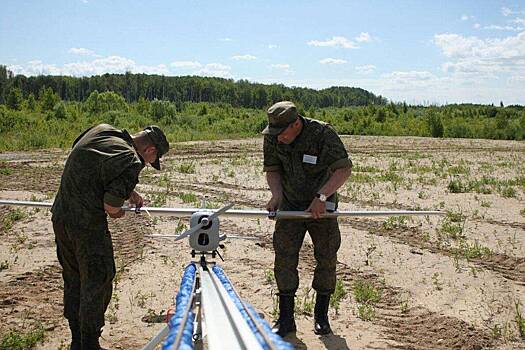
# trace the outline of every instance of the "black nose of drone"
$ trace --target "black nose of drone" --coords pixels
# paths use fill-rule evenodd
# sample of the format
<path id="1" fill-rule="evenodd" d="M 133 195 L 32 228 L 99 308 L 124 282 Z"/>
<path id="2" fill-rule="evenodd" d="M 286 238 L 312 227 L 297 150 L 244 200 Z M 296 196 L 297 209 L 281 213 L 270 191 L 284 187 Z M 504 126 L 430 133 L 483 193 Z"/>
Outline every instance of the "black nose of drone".
<path id="1" fill-rule="evenodd" d="M 205 246 L 209 244 L 209 237 L 207 233 L 200 233 L 198 237 L 198 244 L 202 246 Z"/>

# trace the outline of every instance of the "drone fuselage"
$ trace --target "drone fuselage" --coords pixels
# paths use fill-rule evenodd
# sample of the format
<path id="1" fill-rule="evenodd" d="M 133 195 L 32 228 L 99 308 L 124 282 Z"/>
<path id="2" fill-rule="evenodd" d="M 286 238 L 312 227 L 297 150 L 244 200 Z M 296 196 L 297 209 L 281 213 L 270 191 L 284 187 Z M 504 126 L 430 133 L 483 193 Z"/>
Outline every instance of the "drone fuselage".
<path id="1" fill-rule="evenodd" d="M 192 233 L 189 238 L 189 242 L 192 249 L 199 253 L 202 252 L 212 252 L 218 249 L 220 244 L 219 227 L 219 218 L 217 217 L 210 221 L 208 219 L 213 213 L 213 211 L 203 209 L 192 214 L 190 221 L 190 228 L 196 226 L 202 222 L 203 224 L 202 228 L 197 231 Z"/>

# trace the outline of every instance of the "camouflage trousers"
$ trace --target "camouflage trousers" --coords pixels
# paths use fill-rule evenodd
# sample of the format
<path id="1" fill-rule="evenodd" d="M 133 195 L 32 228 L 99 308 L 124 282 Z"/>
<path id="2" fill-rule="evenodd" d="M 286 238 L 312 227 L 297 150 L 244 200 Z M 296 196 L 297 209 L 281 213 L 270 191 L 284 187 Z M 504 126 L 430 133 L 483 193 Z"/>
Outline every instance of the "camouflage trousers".
<path id="1" fill-rule="evenodd" d="M 112 282 L 116 272 L 113 254 L 113 248 L 110 234 L 108 230 L 87 230 L 75 228 L 55 220 L 53 224 L 58 259 L 62 267 L 62 274 L 64 282 L 64 316 L 70 321 L 79 322 L 81 331 L 87 333 L 98 333 L 104 325 L 104 315 L 112 296 Z"/>
<path id="2" fill-rule="evenodd" d="M 274 272 L 278 288 L 281 295 L 294 295 L 299 285 L 299 278 L 297 269 L 299 257 L 299 252 L 303 243 L 306 231 L 308 231 L 313 243 L 316 264 L 312 286 L 318 294 L 332 294 L 335 289 L 336 279 L 336 274 L 337 252 L 341 243 L 341 237 L 337 219 L 323 219 L 317 220 L 309 219 L 307 220 L 277 220 L 273 237 L 273 245 L 275 253 Z"/>

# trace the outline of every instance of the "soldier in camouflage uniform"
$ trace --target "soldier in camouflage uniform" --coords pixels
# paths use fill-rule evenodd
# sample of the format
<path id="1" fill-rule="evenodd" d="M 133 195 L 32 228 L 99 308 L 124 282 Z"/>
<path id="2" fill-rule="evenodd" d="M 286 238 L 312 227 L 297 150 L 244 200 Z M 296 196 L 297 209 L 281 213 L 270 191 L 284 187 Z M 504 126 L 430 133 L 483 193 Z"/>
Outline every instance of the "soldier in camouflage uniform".
<path id="1" fill-rule="evenodd" d="M 64 315 L 68 320 L 72 334 L 71 349 L 95 350 L 100 349 L 99 338 L 104 322 L 104 314 L 109 304 L 112 293 L 112 282 L 115 275 L 115 266 L 111 236 L 108 228 L 107 215 L 114 218 L 122 217 L 125 213 L 121 208 L 125 200 L 138 207 L 143 206 L 143 198 L 134 189 L 139 181 L 138 177 L 147 162 L 160 171 L 160 159 L 169 149 L 169 145 L 163 132 L 156 126 L 150 126 L 132 136 L 125 130 L 119 130 L 107 124 L 101 124 L 85 131 L 76 139 L 66 162 L 59 189 L 52 208 L 52 218 L 58 258 L 63 269 L 64 291 Z"/>
<path id="2" fill-rule="evenodd" d="M 317 263 L 314 274 L 313 287 L 316 291 L 315 319 L 314 330 L 315 334 L 327 334 L 331 332 L 328 317 L 328 309 L 330 296 L 335 290 L 337 253 L 341 241 L 337 218 L 319 218 L 326 210 L 332 211 L 337 208 L 337 189 L 343 185 L 351 173 L 352 163 L 337 133 L 328 125 L 322 122 L 300 116 L 295 105 L 287 100 L 275 104 L 268 109 L 269 124 L 264 131 L 264 169 L 272 196 L 266 207 L 270 211 L 281 210 L 310 211 L 313 219 L 281 219 L 277 220 L 273 237 L 273 244 L 275 252 L 274 271 L 279 292 L 279 318 L 274 326 L 274 331 L 282 336 L 296 330 L 294 315 L 294 297 L 299 284 L 297 268 L 299 253 L 307 230 L 310 234 L 314 247 L 314 255 Z"/>

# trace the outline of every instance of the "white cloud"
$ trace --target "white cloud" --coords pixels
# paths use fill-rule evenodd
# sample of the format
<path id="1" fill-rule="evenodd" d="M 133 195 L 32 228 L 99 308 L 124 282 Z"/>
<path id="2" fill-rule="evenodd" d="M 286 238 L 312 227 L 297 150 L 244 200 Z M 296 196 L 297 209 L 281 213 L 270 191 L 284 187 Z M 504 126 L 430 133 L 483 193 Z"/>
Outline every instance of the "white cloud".
<path id="1" fill-rule="evenodd" d="M 257 58 L 257 57 L 252 55 L 246 54 L 244 55 L 238 55 L 232 56 L 232 59 L 240 61 L 249 61 L 256 60 Z"/>
<path id="2" fill-rule="evenodd" d="M 435 75 L 429 72 L 425 71 L 396 71 L 389 73 L 382 76 L 385 80 L 390 81 L 395 84 L 398 85 L 423 86 L 428 86 L 438 78 Z"/>
<path id="3" fill-rule="evenodd" d="M 67 63 L 60 67 L 54 64 L 46 64 L 39 60 L 33 60 L 24 65 L 7 66 L 16 74 L 23 74 L 27 76 L 42 75 L 60 75 L 85 76 L 100 75 L 106 73 L 124 73 L 128 71 L 135 73 L 160 74 L 170 74 L 166 66 L 162 64 L 155 66 L 138 65 L 133 60 L 117 56 L 110 56 L 108 57 L 98 58 L 91 61 L 86 61 Z"/>
<path id="4" fill-rule="evenodd" d="M 501 72 L 516 73 L 525 74 L 525 32 L 521 32 L 516 35 L 502 38 L 495 38 L 481 39 L 477 37 L 466 37 L 456 34 L 440 34 L 434 36 L 434 43 L 441 49 L 444 56 L 451 60 L 443 64 L 443 71 L 450 73 L 479 74 L 495 74 Z"/>
<path id="5" fill-rule="evenodd" d="M 359 47 L 352 41 L 342 36 L 335 36 L 330 39 L 323 41 L 314 40 L 307 42 L 307 45 L 311 46 L 322 47 L 338 47 L 350 49 L 355 49 Z"/>
<path id="6" fill-rule="evenodd" d="M 175 61 L 171 63 L 170 66 L 177 68 L 181 68 L 194 69 L 199 68 L 202 66 L 199 62 L 195 61 Z"/>
<path id="7" fill-rule="evenodd" d="M 273 49 L 278 48 L 278 45 L 270 44 L 268 46 L 269 49 Z"/>
<path id="8" fill-rule="evenodd" d="M 227 78 L 232 78 L 231 69 L 231 67 L 229 66 L 218 63 L 211 63 L 207 64 L 201 69 L 196 72 L 195 73 L 199 75 L 206 76 L 216 77 Z"/>
<path id="9" fill-rule="evenodd" d="M 220 38 L 217 40 L 225 42 L 230 42 L 234 40 L 228 37 L 223 37 L 225 38 Z"/>
<path id="10" fill-rule="evenodd" d="M 371 41 L 371 37 L 368 32 L 363 32 L 358 35 L 360 36 L 355 37 L 355 40 L 358 42 L 369 42 Z"/>
<path id="11" fill-rule="evenodd" d="M 290 69 L 290 65 L 288 64 L 271 64 L 271 67 L 277 69 Z"/>
<path id="12" fill-rule="evenodd" d="M 493 30 L 512 31 L 519 32 L 525 30 L 525 27 L 516 27 L 505 25 L 507 26 L 493 25 L 488 25 L 490 26 L 485 26 L 484 29 Z"/>
<path id="13" fill-rule="evenodd" d="M 473 26 L 473 28 L 478 29 L 481 27 L 481 24 L 477 23 L 476 22 Z"/>
<path id="14" fill-rule="evenodd" d="M 347 62 L 346 60 L 342 59 L 328 58 L 326 58 L 319 61 L 322 64 L 335 65 L 346 64 Z"/>
<path id="15" fill-rule="evenodd" d="M 501 9 L 502 15 L 506 17 L 513 14 L 513 11 L 510 9 L 506 7 L 502 7 Z"/>
<path id="16" fill-rule="evenodd" d="M 68 51 L 69 53 L 79 55 L 94 55 L 94 53 L 92 50 L 84 48 L 70 48 Z"/>
<path id="17" fill-rule="evenodd" d="M 356 66 L 355 69 L 359 74 L 368 74 L 372 73 L 376 70 L 376 66 L 374 65 L 363 65 L 361 66 Z"/>
<path id="18" fill-rule="evenodd" d="M 461 18 L 462 21 L 466 21 L 472 19 L 474 19 L 474 16 L 466 15 L 462 15 Z"/>
<path id="19" fill-rule="evenodd" d="M 525 25 L 525 18 L 516 18 L 514 19 L 510 22 L 515 23 L 519 25 Z"/>

